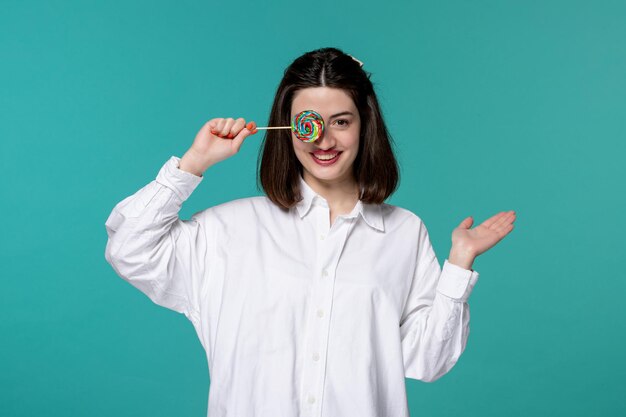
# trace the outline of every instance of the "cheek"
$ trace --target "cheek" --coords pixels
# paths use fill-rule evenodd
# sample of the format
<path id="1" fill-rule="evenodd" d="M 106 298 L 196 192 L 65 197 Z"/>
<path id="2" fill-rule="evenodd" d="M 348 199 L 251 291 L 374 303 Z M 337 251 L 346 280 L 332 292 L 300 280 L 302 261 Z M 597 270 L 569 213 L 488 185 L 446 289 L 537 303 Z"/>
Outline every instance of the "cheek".
<path id="1" fill-rule="evenodd" d="M 293 146 L 294 151 L 298 160 L 302 163 L 307 160 L 309 152 L 308 147 L 298 139 L 294 139 Z"/>
<path id="2" fill-rule="evenodd" d="M 360 126 L 356 125 L 358 126 L 352 126 L 352 128 L 346 131 L 344 136 L 345 140 L 344 145 L 345 143 L 345 146 L 358 149 L 359 144 L 360 132 Z"/>
<path id="3" fill-rule="evenodd" d="M 357 131 L 356 134 L 351 135 L 348 141 L 347 146 L 356 151 L 358 150 L 359 146 L 360 139 L 359 138 L 359 134 Z"/>
<path id="4" fill-rule="evenodd" d="M 299 153 L 303 153 L 308 152 L 307 147 L 303 142 L 298 139 L 294 137 L 292 137 L 292 145 L 294 150 L 297 154 Z"/>

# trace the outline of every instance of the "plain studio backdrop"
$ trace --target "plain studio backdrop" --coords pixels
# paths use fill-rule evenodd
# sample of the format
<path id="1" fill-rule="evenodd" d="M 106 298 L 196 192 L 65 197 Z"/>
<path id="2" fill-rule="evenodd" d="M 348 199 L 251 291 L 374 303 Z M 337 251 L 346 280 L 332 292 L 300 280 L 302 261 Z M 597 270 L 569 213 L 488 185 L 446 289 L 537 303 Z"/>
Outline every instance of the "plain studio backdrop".
<path id="1" fill-rule="evenodd" d="M 538 1 L 343 2 L 73 1 L 2 1 L 0 7 L 0 144 L 1 171 L 0 416 L 205 416 L 210 379 L 202 347 L 187 317 L 159 307 L 116 275 L 103 256 L 106 242 L 105 221 L 115 204 L 153 180 L 162 164 L 172 155 L 182 157 L 202 124 L 212 117 L 243 117 L 265 127 L 276 87 L 286 66 L 305 51 L 335 45 L 359 59 L 371 74 L 402 166 L 399 190 L 386 202 L 415 211 L 427 224 L 440 264 L 449 255 L 451 230 L 466 216 L 474 215 L 476 226 L 498 211 L 516 210 L 515 230 L 473 264 L 481 276 L 470 299 L 471 332 L 466 350 L 451 372 L 432 384 L 406 379 L 411 416 L 624 416 L 626 386 L 624 277 L 626 93 L 626 2 Z M 198 210 L 233 199 L 261 194 L 254 179 L 261 134 L 249 137 L 238 155 L 211 168 L 179 214 L 185 219 Z"/>

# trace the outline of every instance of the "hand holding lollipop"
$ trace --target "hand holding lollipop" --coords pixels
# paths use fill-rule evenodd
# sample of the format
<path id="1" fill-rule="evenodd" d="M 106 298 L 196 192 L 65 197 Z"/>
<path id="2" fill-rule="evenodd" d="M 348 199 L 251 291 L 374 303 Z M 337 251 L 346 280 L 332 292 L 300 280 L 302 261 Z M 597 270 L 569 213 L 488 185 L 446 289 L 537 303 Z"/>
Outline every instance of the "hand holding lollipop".
<path id="1" fill-rule="evenodd" d="M 254 133 L 259 130 L 276 129 L 291 129 L 294 133 L 296 137 L 304 142 L 313 142 L 319 139 L 324 130 L 324 120 L 320 114 L 312 110 L 305 110 L 295 115 L 292 119 L 291 126 L 265 127 L 257 127 L 255 122 L 251 121 L 246 126 L 246 128 Z"/>
<path id="2" fill-rule="evenodd" d="M 267 127 L 256 127 L 256 123 L 252 121 L 246 124 L 244 118 L 234 119 L 215 118 L 206 123 L 198 133 L 192 146 L 182 158 L 180 164 L 180 168 L 200 176 L 208 167 L 237 153 L 246 137 L 256 133 L 259 129 L 291 129 L 297 138 L 304 142 L 313 142 L 319 139 L 324 130 L 324 121 L 320 114 L 312 110 L 305 110 L 295 115 L 292 119 L 291 126 Z"/>

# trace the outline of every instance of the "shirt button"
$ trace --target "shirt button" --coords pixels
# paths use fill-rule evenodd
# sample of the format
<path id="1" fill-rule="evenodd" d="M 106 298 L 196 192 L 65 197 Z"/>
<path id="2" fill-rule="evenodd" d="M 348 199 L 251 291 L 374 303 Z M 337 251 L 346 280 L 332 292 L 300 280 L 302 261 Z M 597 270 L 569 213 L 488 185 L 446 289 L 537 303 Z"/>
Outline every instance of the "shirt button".
<path id="1" fill-rule="evenodd" d="M 324 313 L 325 312 L 321 309 L 318 309 L 317 312 L 317 316 L 321 318 L 322 316 L 323 318 Z"/>
<path id="2" fill-rule="evenodd" d="M 315 397 L 311 395 L 308 398 L 308 402 L 309 404 L 313 404 L 315 401 Z"/>
<path id="3" fill-rule="evenodd" d="M 320 359 L 320 355 L 318 353 L 314 353 L 312 356 L 312 358 L 314 361 L 318 361 Z"/>
<path id="4" fill-rule="evenodd" d="M 320 239 L 323 240 L 325 239 L 325 235 L 324 234 L 320 234 Z"/>
<path id="5" fill-rule="evenodd" d="M 322 274 L 324 277 L 328 276 L 328 274 L 327 270 L 323 270 Z"/>

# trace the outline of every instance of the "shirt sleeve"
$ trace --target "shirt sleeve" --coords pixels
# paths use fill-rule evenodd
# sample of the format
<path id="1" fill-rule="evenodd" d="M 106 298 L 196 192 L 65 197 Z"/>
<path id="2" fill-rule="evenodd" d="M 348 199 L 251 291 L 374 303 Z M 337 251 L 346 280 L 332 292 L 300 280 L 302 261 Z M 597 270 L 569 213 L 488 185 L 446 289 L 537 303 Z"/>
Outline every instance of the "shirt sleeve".
<path id="1" fill-rule="evenodd" d="M 199 298 L 203 289 L 207 255 L 211 244 L 206 238 L 212 234 L 210 222 L 206 221 L 208 209 L 194 214 L 190 220 L 181 220 L 178 215 L 183 203 L 204 178 L 179 169 L 180 158 L 172 156 L 161 168 L 155 179 L 132 195 L 125 198 L 115 206 L 105 223 L 108 239 L 105 251 L 105 258 L 119 276 L 145 294 L 156 304 L 184 314 L 192 321 L 197 321 L 199 316 Z"/>
<path id="2" fill-rule="evenodd" d="M 469 321 L 470 317 L 469 306 L 467 301 L 479 276 L 478 272 L 466 269 L 451 263 L 446 259 L 442 270 L 435 254 L 425 225 L 420 222 L 418 257 L 413 279 L 400 323 L 400 328 L 405 377 L 428 382 L 434 381 L 445 374 L 455 365 L 465 348 L 469 333 Z"/>

